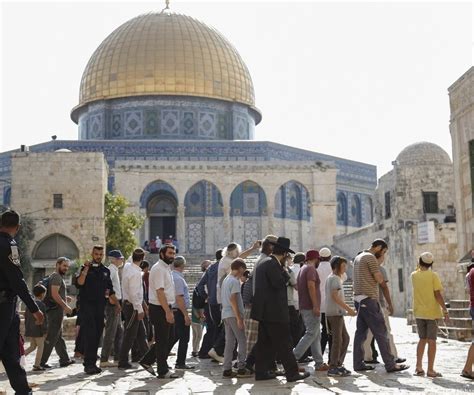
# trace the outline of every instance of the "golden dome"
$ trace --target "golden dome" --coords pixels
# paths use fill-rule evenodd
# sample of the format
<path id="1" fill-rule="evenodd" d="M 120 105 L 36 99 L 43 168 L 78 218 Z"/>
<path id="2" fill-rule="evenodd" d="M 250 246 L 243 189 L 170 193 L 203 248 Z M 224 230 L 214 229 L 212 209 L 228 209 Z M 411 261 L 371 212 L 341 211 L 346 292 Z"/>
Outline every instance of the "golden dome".
<path id="1" fill-rule="evenodd" d="M 105 39 L 96 50 L 88 62 L 81 80 L 79 105 L 73 111 L 72 118 L 77 118 L 74 112 L 85 104 L 98 100 L 147 95 L 179 95 L 205 97 L 238 102 L 254 107 L 255 103 L 253 86 L 250 74 L 244 62 L 232 44 L 216 30 L 188 16 L 163 12 L 161 13 L 150 13 L 138 16 L 120 26 Z"/>

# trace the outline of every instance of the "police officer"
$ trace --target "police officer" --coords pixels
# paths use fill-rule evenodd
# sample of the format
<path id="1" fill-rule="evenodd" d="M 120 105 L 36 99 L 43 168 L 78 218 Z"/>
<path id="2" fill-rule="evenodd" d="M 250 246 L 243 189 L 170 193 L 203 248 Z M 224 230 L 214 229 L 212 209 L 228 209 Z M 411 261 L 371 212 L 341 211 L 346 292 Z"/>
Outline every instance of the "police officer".
<path id="1" fill-rule="evenodd" d="M 104 256 L 104 247 L 98 245 L 93 247 L 92 256 L 92 261 L 88 261 L 81 267 L 77 282 L 79 289 L 79 296 L 81 304 L 79 310 L 84 347 L 84 371 L 88 374 L 98 374 L 102 371 L 97 365 L 97 353 L 101 336 L 104 328 L 105 309 L 107 297 L 110 303 L 116 306 L 116 313 L 120 314 L 121 309 L 113 288 L 109 269 L 102 264 Z"/>
<path id="2" fill-rule="evenodd" d="M 23 277 L 20 265 L 20 256 L 17 244 L 14 238 L 20 227 L 20 218 L 17 212 L 9 210 L 2 214 L 0 226 L 0 340 L 0 356 L 12 387 L 17 395 L 30 394 L 31 390 L 28 384 L 25 370 L 20 365 L 19 339 L 20 335 L 20 319 L 16 309 L 18 295 L 28 309 L 32 312 L 37 324 L 41 324 L 45 318 L 32 298 Z"/>

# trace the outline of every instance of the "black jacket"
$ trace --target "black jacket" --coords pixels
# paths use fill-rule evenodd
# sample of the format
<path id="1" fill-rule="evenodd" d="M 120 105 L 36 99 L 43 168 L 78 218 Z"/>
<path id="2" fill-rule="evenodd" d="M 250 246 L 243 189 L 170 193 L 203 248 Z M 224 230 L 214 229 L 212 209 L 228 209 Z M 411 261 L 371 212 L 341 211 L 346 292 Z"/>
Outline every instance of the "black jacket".
<path id="1" fill-rule="evenodd" d="M 8 234 L 0 231 L 0 292 L 5 292 L 7 298 L 12 300 L 17 294 L 31 312 L 34 313 L 39 310 L 29 291 L 24 279 L 20 264 L 21 255 L 20 255 L 16 241 Z"/>
<path id="2" fill-rule="evenodd" d="M 252 305 L 251 314 L 251 318 L 258 321 L 271 322 L 278 322 L 289 323 L 289 314 L 287 296 L 287 284 L 289 280 L 289 276 L 275 257 L 271 256 L 271 259 L 263 261 L 257 268 L 256 273 L 255 292 Z"/>

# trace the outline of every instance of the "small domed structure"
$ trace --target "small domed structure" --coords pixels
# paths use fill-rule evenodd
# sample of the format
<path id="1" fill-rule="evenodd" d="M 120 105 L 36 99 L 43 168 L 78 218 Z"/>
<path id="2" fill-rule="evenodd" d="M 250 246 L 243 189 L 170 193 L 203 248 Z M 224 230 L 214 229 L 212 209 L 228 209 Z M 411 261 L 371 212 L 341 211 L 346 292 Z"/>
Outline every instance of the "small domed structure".
<path id="1" fill-rule="evenodd" d="M 59 153 L 71 153 L 72 151 L 68 149 L 64 148 L 60 148 L 62 149 L 58 149 L 54 152 Z"/>
<path id="2" fill-rule="evenodd" d="M 419 142 L 408 146 L 400 152 L 397 158 L 397 162 L 402 166 L 413 166 L 436 165 L 451 165 L 452 163 L 450 157 L 444 149 L 437 145 L 429 142 Z"/>

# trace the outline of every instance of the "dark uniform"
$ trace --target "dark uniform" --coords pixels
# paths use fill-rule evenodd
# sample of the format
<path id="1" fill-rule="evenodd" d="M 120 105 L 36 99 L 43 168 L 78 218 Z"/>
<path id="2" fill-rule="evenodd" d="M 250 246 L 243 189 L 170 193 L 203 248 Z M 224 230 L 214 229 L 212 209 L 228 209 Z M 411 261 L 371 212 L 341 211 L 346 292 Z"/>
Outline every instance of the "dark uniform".
<path id="1" fill-rule="evenodd" d="M 81 324 L 81 334 L 84 346 L 84 368 L 96 367 L 98 349 L 100 340 L 104 327 L 106 296 L 115 294 L 112 283 L 109 269 L 101 264 L 97 267 L 93 267 L 91 264 L 83 285 L 79 286 L 79 293 L 80 303 L 79 316 Z M 85 267 L 81 266 L 80 274 Z"/>
<path id="2" fill-rule="evenodd" d="M 8 233 L 0 232 L 0 345 L 0 356 L 9 379 L 11 387 L 15 390 L 16 394 L 29 394 L 31 390 L 28 385 L 25 371 L 20 365 L 20 351 L 19 347 L 20 337 L 20 319 L 16 309 L 18 295 L 32 313 L 38 312 L 39 308 L 31 296 L 24 280 L 20 265 L 20 256 L 16 242 Z"/>

